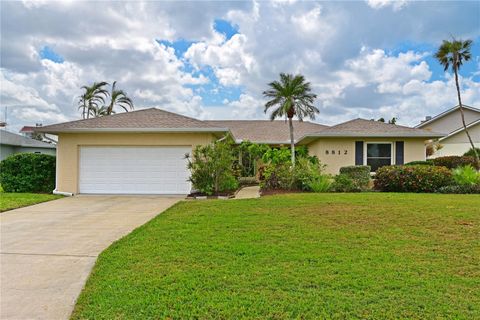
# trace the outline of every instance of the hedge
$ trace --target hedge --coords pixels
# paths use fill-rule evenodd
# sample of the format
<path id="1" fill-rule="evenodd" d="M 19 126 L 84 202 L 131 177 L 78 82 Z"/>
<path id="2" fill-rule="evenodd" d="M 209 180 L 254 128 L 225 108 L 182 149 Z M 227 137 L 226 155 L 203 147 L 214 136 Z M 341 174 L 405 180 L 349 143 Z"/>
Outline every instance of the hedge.
<path id="1" fill-rule="evenodd" d="M 471 148 L 462 156 L 469 156 L 473 157 L 475 156 L 474 149 L 472 148 Z M 476 150 L 478 155 L 480 156 L 480 148 L 475 148 L 475 150 Z"/>
<path id="2" fill-rule="evenodd" d="M 439 157 L 432 160 L 434 165 L 437 166 L 442 166 L 446 167 L 450 169 L 454 169 L 461 166 L 471 165 L 472 166 L 478 170 L 480 169 L 479 164 L 476 162 L 474 157 L 470 156 L 446 156 L 442 157 Z"/>
<path id="3" fill-rule="evenodd" d="M 54 190 L 55 186 L 56 157 L 52 155 L 28 153 L 17 153 L 9 156 L 0 163 L 0 182 L 5 192 L 20 192 L 43 193 L 50 193 Z"/>
<path id="4" fill-rule="evenodd" d="M 341 167 L 339 173 L 346 176 L 353 180 L 354 184 L 355 184 L 362 189 L 368 188 L 367 187 L 370 180 L 370 176 L 371 166 L 358 165 L 356 166 L 351 166 Z"/>
<path id="5" fill-rule="evenodd" d="M 374 184 L 376 189 L 381 191 L 388 192 L 437 192 L 440 188 L 454 184 L 451 170 L 450 170 L 445 167 L 420 165 L 412 166 L 385 166 L 378 169 L 376 173 Z"/>
<path id="6" fill-rule="evenodd" d="M 414 165 L 434 165 L 432 160 L 428 160 L 424 161 L 412 161 L 405 164 L 405 165 L 409 166 Z"/>

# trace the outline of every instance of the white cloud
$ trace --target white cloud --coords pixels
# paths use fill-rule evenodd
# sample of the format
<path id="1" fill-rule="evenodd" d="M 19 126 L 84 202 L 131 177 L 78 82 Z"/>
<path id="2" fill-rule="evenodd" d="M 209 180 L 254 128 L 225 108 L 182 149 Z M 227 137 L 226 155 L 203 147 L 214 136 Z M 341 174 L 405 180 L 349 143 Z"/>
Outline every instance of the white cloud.
<path id="1" fill-rule="evenodd" d="M 277 79 L 280 72 L 301 73 L 310 81 L 319 98 L 317 103 L 322 112 L 318 118 L 320 122 L 333 123 L 359 116 L 373 118 L 400 115 L 401 123 L 414 124 L 426 114 L 434 114 L 456 103 L 451 77 L 432 81 L 432 69 L 425 60 L 428 53 L 418 50 L 403 50 L 399 53 L 389 53 L 403 43 L 436 44 L 453 32 L 460 37 L 477 39 L 480 35 L 476 22 L 479 3 L 454 4 L 396 1 L 369 1 L 368 6 L 361 2 L 271 2 L 262 1 L 238 2 L 99 2 L 94 6 L 84 2 L 25 2 L 2 2 L 2 51 L 1 104 L 13 107 L 32 108 L 40 112 L 59 115 L 69 119 L 79 118 L 74 99 L 81 93 L 80 87 L 95 81 L 115 81 L 132 96 L 137 109 L 156 106 L 192 116 L 205 117 L 265 118 L 261 93 L 270 81 Z M 463 72 L 462 84 L 465 103 L 476 106 L 480 102 L 478 81 L 471 80 L 473 75 Z M 21 125 L 38 117 L 53 122 L 59 121 L 56 116 L 17 110 L 10 119 Z M 227 20 L 238 27 L 238 33 L 228 40 L 213 29 L 213 21 L 218 18 Z M 174 49 L 158 44 L 156 40 L 180 40 L 195 41 L 182 58 L 177 56 Z M 39 50 L 47 45 L 65 59 L 63 65 L 40 59 Z M 201 96 L 218 93 L 218 101 L 225 100 L 221 106 L 206 106 Z M 238 98 L 223 95 L 221 86 L 238 86 L 242 92 Z M 205 71 L 211 69 L 220 83 L 212 83 Z M 191 63 L 199 69 L 192 72 L 186 62 Z M 447 27 L 442 21 L 449 19 Z"/>
<path id="2" fill-rule="evenodd" d="M 386 7 L 392 7 L 394 11 L 397 11 L 403 8 L 408 4 L 408 0 L 366 0 L 367 4 L 371 7 L 375 9 L 380 9 Z"/>

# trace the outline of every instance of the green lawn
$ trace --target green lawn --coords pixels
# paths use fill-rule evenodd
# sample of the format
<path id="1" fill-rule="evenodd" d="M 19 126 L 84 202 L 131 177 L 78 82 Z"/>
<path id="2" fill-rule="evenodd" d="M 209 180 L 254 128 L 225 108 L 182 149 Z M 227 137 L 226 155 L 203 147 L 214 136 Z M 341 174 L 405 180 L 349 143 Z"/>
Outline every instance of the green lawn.
<path id="1" fill-rule="evenodd" d="M 101 255 L 75 307 L 72 319 L 293 319 L 480 319 L 480 195 L 397 194 L 365 193 L 360 194 L 302 194 L 267 197 L 259 199 L 230 201 L 221 200 L 181 202 L 114 244 Z"/>
<path id="2" fill-rule="evenodd" d="M 0 193 L 0 212 L 13 209 L 27 206 L 42 202 L 48 201 L 56 199 L 63 197 L 61 196 L 50 194 L 44 194 L 22 193 Z"/>

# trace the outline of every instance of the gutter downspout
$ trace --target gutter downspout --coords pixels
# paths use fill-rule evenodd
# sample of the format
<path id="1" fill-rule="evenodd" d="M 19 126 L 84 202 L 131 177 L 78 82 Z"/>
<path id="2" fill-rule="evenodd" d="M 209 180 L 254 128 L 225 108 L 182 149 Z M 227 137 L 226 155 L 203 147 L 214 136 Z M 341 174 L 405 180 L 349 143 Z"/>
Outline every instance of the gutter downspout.
<path id="1" fill-rule="evenodd" d="M 58 191 L 58 173 L 59 169 L 58 162 L 59 162 L 58 157 L 58 150 L 56 150 L 56 167 L 55 184 L 55 188 L 52 192 L 53 194 L 58 195 L 69 196 L 73 196 L 73 193 L 67 192 Z"/>

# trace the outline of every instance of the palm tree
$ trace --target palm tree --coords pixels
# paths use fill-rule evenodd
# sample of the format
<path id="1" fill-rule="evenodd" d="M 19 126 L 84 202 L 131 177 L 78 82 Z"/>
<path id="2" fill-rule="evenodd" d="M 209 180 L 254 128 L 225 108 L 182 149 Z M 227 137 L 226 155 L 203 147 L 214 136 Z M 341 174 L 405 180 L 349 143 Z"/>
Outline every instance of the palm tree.
<path id="1" fill-rule="evenodd" d="M 105 102 L 105 98 L 109 95 L 108 91 L 104 87 L 109 84 L 106 82 L 94 82 L 92 86 L 83 86 L 84 93 L 79 96 L 78 108 L 82 110 L 82 118 L 86 119 L 90 118 L 90 115 L 95 116 L 99 112 L 96 110 L 100 109 Z"/>
<path id="2" fill-rule="evenodd" d="M 448 71 L 450 65 L 454 74 L 460 113 L 461 113 L 461 118 L 464 130 L 469 140 L 471 146 L 474 151 L 474 155 L 477 162 L 480 163 L 480 159 L 466 125 L 460 91 L 458 76 L 458 72 L 464 61 L 469 61 L 471 58 L 471 51 L 472 40 L 463 41 L 452 38 L 452 41 L 444 40 L 435 55 L 436 58 L 444 68 L 444 71 Z"/>
<path id="3" fill-rule="evenodd" d="M 267 85 L 271 88 L 263 92 L 264 97 L 272 99 L 265 104 L 265 114 L 271 108 L 275 108 L 269 117 L 271 121 L 279 117 L 284 117 L 288 120 L 290 132 L 291 156 L 292 166 L 295 166 L 295 147 L 293 121 L 294 115 L 301 121 L 307 116 L 313 120 L 319 111 L 313 104 L 316 98 L 316 94 L 311 93 L 311 88 L 310 83 L 306 81 L 303 75 L 295 75 L 280 73 L 280 81 L 273 81 Z"/>
<path id="4" fill-rule="evenodd" d="M 111 100 L 106 112 L 107 115 L 114 113 L 114 107 L 117 106 L 122 108 L 127 112 L 134 109 L 134 106 L 132 101 L 123 90 L 117 90 L 116 87 L 116 81 L 114 81 L 112 85 L 110 96 Z"/>

